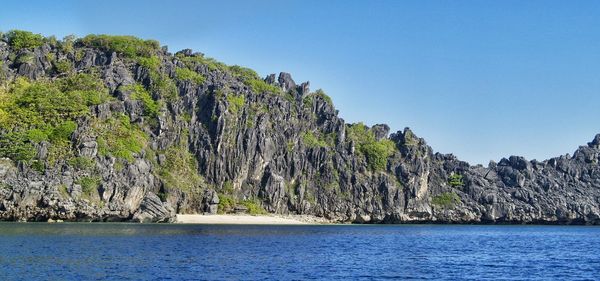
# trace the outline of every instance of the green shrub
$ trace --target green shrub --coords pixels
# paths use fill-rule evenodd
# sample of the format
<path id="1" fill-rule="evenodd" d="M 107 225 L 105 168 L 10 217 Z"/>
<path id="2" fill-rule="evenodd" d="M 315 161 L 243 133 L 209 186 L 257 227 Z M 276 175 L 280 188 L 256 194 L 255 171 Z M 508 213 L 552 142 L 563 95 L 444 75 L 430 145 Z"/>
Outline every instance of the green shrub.
<path id="1" fill-rule="evenodd" d="M 159 42 L 154 40 L 145 40 L 132 36 L 98 35 L 92 34 L 78 40 L 83 45 L 89 47 L 98 48 L 105 51 L 113 51 L 130 58 L 143 57 L 150 57 L 158 52 L 160 48 Z"/>
<path id="2" fill-rule="evenodd" d="M 247 208 L 248 214 L 253 215 L 259 215 L 266 214 L 267 212 L 260 204 L 258 201 L 254 200 L 245 200 L 241 202 L 241 205 L 245 206 Z"/>
<path id="3" fill-rule="evenodd" d="M 74 43 L 76 39 L 76 36 L 74 35 L 67 35 L 69 36 L 65 36 L 61 42 L 59 44 L 61 50 L 66 53 L 72 53 L 74 50 Z"/>
<path id="4" fill-rule="evenodd" d="M 454 173 L 451 173 L 448 179 L 448 183 L 453 187 L 460 187 L 464 186 L 463 177 L 461 174 L 456 173 L 452 172 Z"/>
<path id="5" fill-rule="evenodd" d="M 54 63 L 54 66 L 57 72 L 60 73 L 66 73 L 71 71 L 73 66 L 72 67 L 72 63 L 68 60 L 62 60 Z"/>
<path id="6" fill-rule="evenodd" d="M 49 137 L 49 133 L 47 131 L 35 128 L 33 129 L 31 129 L 26 132 L 28 140 L 34 143 L 39 143 L 43 141 L 47 141 Z"/>
<path id="7" fill-rule="evenodd" d="M 100 78 L 98 73 L 77 73 L 61 79 L 56 81 L 59 88 L 63 91 L 89 91 L 104 92 L 108 95 L 108 90 L 105 85 L 102 79 Z"/>
<path id="8" fill-rule="evenodd" d="M 32 161 L 31 161 L 30 165 L 32 169 L 40 173 L 43 173 L 46 167 L 44 161 L 38 160 L 34 160 Z"/>
<path id="9" fill-rule="evenodd" d="M 311 132 L 306 132 L 302 134 L 302 138 L 303 142 L 306 146 L 310 148 L 321 147 L 326 147 L 329 145 L 324 141 L 319 139 Z"/>
<path id="10" fill-rule="evenodd" d="M 82 193 L 85 195 L 89 196 L 93 194 L 95 192 L 97 192 L 97 188 L 99 187 L 101 180 L 99 177 L 84 177 L 79 179 L 76 183 L 80 185 L 82 189 Z"/>
<path id="11" fill-rule="evenodd" d="M 221 62 L 219 62 L 212 58 L 207 57 L 200 55 L 186 56 L 180 53 L 176 55 L 187 67 L 191 69 L 195 69 L 195 66 L 199 64 L 205 65 L 209 70 L 214 71 L 218 70 L 223 72 L 228 71 L 228 66 Z"/>
<path id="12" fill-rule="evenodd" d="M 165 161 L 162 166 L 159 167 L 159 176 L 163 181 L 167 187 L 184 191 L 193 191 L 202 184 L 202 178 L 198 173 L 197 162 L 193 155 L 189 152 L 184 143 L 183 145 L 171 147 L 164 151 Z"/>
<path id="13" fill-rule="evenodd" d="M 7 87 L 0 89 L 0 127 L 4 130 L 0 131 L 0 141 L 2 145 L 0 149 L 0 156 L 9 158 L 15 161 L 30 161 L 36 156 L 34 145 L 43 141 L 51 141 L 50 151 L 60 152 L 61 155 L 65 155 L 65 149 L 70 151 L 70 136 L 77 127 L 75 120 L 89 114 L 89 105 L 101 103 L 108 98 L 108 93 L 103 84 L 85 74 L 79 74 L 52 81 L 38 81 L 30 82 L 22 78 L 18 78 Z"/>
<path id="14" fill-rule="evenodd" d="M 150 90 L 158 94 L 160 98 L 165 99 L 169 101 L 173 101 L 177 99 L 178 95 L 178 89 L 176 85 L 172 79 L 167 75 L 161 72 L 156 69 L 150 71 L 149 75 L 151 83 L 149 89 Z"/>
<path id="15" fill-rule="evenodd" d="M 347 134 L 349 139 L 355 142 L 358 152 L 365 155 L 368 167 L 372 170 L 376 171 L 385 169 L 387 163 L 387 159 L 394 154 L 397 149 L 395 143 L 388 139 L 384 139 L 377 141 L 373 132 L 366 127 L 363 123 L 357 123 L 359 124 L 354 124 L 347 127 Z"/>
<path id="16" fill-rule="evenodd" d="M 18 64 L 32 64 L 35 58 L 34 55 L 26 53 L 23 53 L 16 58 L 15 62 Z"/>
<path id="17" fill-rule="evenodd" d="M 26 134 L 22 132 L 10 132 L 8 133 L 0 134 L 0 157 L 5 157 L 10 159 L 14 161 L 20 161 L 27 162 L 33 159 L 37 152 L 32 144 L 28 139 Z"/>
<path id="18" fill-rule="evenodd" d="M 386 168 L 387 160 L 394 153 L 396 149 L 395 143 L 392 140 L 384 139 L 379 141 L 366 143 L 361 145 L 361 151 L 366 155 L 369 168 L 374 171 L 383 170 Z"/>
<path id="19" fill-rule="evenodd" d="M 198 73 L 187 68 L 177 68 L 176 71 L 176 76 L 179 80 L 192 82 L 198 85 L 202 84 L 205 80 L 204 76 Z"/>
<path id="20" fill-rule="evenodd" d="M 77 124 L 73 121 L 64 121 L 64 122 L 56 126 L 52 129 L 52 133 L 50 134 L 49 139 L 54 143 L 60 141 L 69 141 L 72 134 L 77 128 Z"/>
<path id="21" fill-rule="evenodd" d="M 229 70 L 233 75 L 238 77 L 244 80 L 260 79 L 260 78 L 257 73 L 253 70 L 252 69 L 236 65 L 234 65 L 229 67 Z"/>
<path id="22" fill-rule="evenodd" d="M 40 34 L 35 34 L 31 32 L 27 31 L 17 30 L 12 30 L 7 33 L 8 42 L 13 49 L 24 49 L 22 48 L 30 49 L 35 48 L 41 46 L 44 42 L 44 37 Z"/>
<path id="23" fill-rule="evenodd" d="M 235 76 L 239 78 L 247 85 L 256 93 L 261 93 L 265 92 L 278 94 L 281 93 L 281 89 L 273 85 L 268 84 L 258 76 L 258 74 L 253 70 L 249 68 L 234 65 L 229 67 L 229 71 Z"/>
<path id="24" fill-rule="evenodd" d="M 138 154 L 146 147 L 147 141 L 147 136 L 140 128 L 135 125 L 130 123 L 130 119 L 124 115 L 119 116 L 121 117 L 104 120 L 94 120 L 91 125 L 92 129 L 97 137 L 99 155 L 104 156 L 110 156 L 129 161 L 134 161 L 133 153 Z"/>
<path id="25" fill-rule="evenodd" d="M 239 113 L 242 108 L 243 108 L 245 103 L 245 99 L 244 95 L 240 95 L 229 94 L 227 97 L 228 106 L 228 110 L 234 114 L 235 114 Z"/>
<path id="26" fill-rule="evenodd" d="M 136 85 L 124 86 L 123 90 L 127 91 L 131 91 L 130 98 L 133 100 L 137 100 L 141 101 L 144 107 L 144 115 L 153 118 L 158 116 L 159 107 L 160 107 L 158 102 L 154 100 L 150 94 L 144 87 L 139 84 L 134 84 Z"/>
<path id="27" fill-rule="evenodd" d="M 219 194 L 219 200 L 217 212 L 220 214 L 230 213 L 234 210 L 236 202 L 233 198 L 227 195 L 221 194 Z"/>
<path id="28" fill-rule="evenodd" d="M 137 59 L 138 63 L 139 64 L 144 67 L 152 71 L 158 71 L 159 68 L 161 64 L 161 62 L 158 56 L 154 55 L 153 55 L 149 57 L 141 57 Z"/>
<path id="29" fill-rule="evenodd" d="M 230 181 L 228 180 L 224 182 L 221 189 L 222 193 L 227 194 L 232 194 L 234 191 L 233 183 Z"/>
<path id="30" fill-rule="evenodd" d="M 79 170 L 88 170 L 94 167 L 95 166 L 95 162 L 92 158 L 81 156 L 77 157 L 76 157 L 69 160 L 69 164 Z"/>
<path id="31" fill-rule="evenodd" d="M 453 207 L 461 202 L 460 198 L 456 193 L 452 192 L 445 192 L 433 197 L 431 201 L 433 205 L 440 206 L 440 207 L 449 208 Z"/>
<path id="32" fill-rule="evenodd" d="M 252 88 L 253 92 L 258 93 L 264 93 L 264 92 L 277 94 L 281 93 L 281 89 L 273 85 L 268 84 L 264 81 L 260 79 L 251 79 L 244 82 Z"/>
<path id="33" fill-rule="evenodd" d="M 333 105 L 332 99 L 321 89 L 317 89 L 314 94 L 315 96 L 319 97 L 324 100 L 331 105 Z"/>

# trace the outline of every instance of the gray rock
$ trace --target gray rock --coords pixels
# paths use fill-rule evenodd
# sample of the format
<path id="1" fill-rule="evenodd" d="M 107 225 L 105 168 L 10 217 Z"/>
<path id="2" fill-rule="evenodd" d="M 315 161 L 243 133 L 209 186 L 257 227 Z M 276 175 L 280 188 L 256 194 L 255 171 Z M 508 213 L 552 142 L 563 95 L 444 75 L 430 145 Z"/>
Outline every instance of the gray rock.
<path id="1" fill-rule="evenodd" d="M 438 154 L 408 128 L 391 134 L 387 125 L 377 124 L 369 129 L 376 140 L 390 139 L 397 148 L 380 170 L 374 171 L 368 156 L 360 151 L 360 144 L 347 137 L 348 126 L 329 102 L 319 95 L 309 95 L 309 82 L 297 86 L 289 73 L 266 76 L 265 83 L 279 86 L 285 92 L 291 91 L 293 97 L 255 93 L 240 77 L 199 63 L 189 67 L 206 77 L 202 85 L 176 80 L 174 70 L 184 64 L 164 49 L 157 51 L 163 76 L 169 78 L 178 92 L 173 100 L 162 99 L 158 119 L 145 117 L 143 102 L 131 99 L 129 92 L 120 90 L 120 86 L 138 83 L 146 87 L 155 99 L 162 97 L 148 70 L 114 52 L 75 46 L 77 52 L 83 54 L 81 61 L 57 48 L 46 45 L 31 51 L 15 50 L 0 42 L 2 73 L 11 79 L 15 76 L 53 79 L 58 78 L 45 54 L 52 53 L 58 57 L 72 60 L 76 73 L 97 69 L 114 100 L 91 108 L 90 115 L 80 119 L 71 144 L 73 155 L 93 159 L 92 167 L 75 167 L 64 158 L 50 164 L 51 143 L 36 146 L 39 160 L 46 161 L 46 171 L 39 172 L 26 163 L 16 163 L 9 159 L 0 158 L 0 220 L 27 221 L 118 221 L 171 222 L 176 213 L 217 213 L 219 204 L 227 200 L 238 201 L 233 211 L 248 212 L 240 202 L 255 204 L 272 213 L 310 215 L 340 222 L 373 223 L 407 223 L 414 222 L 600 224 L 600 133 L 586 146 L 579 147 L 571 156 L 561 156 L 542 161 L 529 161 L 516 155 L 484 166 L 472 166 L 450 154 Z M 130 117 L 131 125 L 142 129 L 148 144 L 130 159 L 119 159 L 114 155 L 99 152 L 101 141 L 91 124 L 102 124 L 123 114 Z M 14 63 L 8 58 L 28 54 L 34 58 L 30 62 Z M 232 105 L 226 98 L 244 96 L 243 103 Z M 204 56 L 189 49 L 176 53 L 185 56 Z M 306 132 L 312 132 L 319 144 L 307 143 Z M 195 185 L 177 185 L 193 180 Z M 89 182 L 99 183 L 95 189 Z"/>
<path id="2" fill-rule="evenodd" d="M 281 72 L 279 75 L 278 80 L 279 85 L 280 85 L 283 90 L 283 91 L 296 90 L 296 85 L 290 74 L 285 72 Z"/>

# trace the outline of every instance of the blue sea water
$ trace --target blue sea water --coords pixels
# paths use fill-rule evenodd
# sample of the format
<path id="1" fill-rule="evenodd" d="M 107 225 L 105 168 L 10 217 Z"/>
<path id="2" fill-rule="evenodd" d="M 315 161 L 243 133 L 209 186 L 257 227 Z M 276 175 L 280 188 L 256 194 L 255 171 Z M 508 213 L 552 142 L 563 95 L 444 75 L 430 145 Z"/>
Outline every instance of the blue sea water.
<path id="1" fill-rule="evenodd" d="M 577 226 L 489 226 L 467 225 L 327 225 L 305 226 L 257 226 L 154 224 L 63 223 L 57 224 L 31 223 L 0 223 L 0 280 L 349 280 L 424 279 L 447 280 L 600 280 L 600 228 Z"/>

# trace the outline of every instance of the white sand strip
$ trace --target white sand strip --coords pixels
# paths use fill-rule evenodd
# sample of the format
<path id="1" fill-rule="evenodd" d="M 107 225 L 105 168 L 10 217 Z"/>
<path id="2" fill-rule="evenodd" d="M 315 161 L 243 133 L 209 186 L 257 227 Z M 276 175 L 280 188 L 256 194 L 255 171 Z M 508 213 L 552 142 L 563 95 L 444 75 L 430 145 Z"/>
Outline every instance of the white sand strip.
<path id="1" fill-rule="evenodd" d="M 273 216 L 262 216 L 240 215 L 210 215 L 188 214 L 177 214 L 177 223 L 202 224 L 278 224 L 282 225 L 286 224 L 288 225 L 307 224 L 307 223 L 296 219 Z"/>

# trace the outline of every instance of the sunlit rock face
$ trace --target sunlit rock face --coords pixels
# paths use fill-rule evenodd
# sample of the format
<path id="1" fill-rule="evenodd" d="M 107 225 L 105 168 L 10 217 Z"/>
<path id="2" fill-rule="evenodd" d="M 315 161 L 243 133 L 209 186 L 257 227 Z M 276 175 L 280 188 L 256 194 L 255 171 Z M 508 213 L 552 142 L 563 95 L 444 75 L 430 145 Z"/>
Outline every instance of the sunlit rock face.
<path id="1" fill-rule="evenodd" d="M 78 125 L 61 143 L 49 137 L 38 140 L 24 133 L 25 139 L 15 141 L 10 132 L 30 132 L 23 124 L 0 127 L 0 220 L 43 221 L 48 220 L 170 222 L 177 213 L 257 212 L 315 215 L 339 222 L 372 223 L 408 223 L 413 222 L 599 224 L 600 172 L 600 135 L 587 145 L 579 147 L 572 156 L 563 156 L 539 162 L 513 156 L 487 166 L 471 166 L 453 156 L 436 153 L 408 128 L 389 135 L 389 127 L 382 123 L 369 128 L 361 124 L 346 124 L 323 91 L 310 91 L 308 82 L 297 84 L 289 73 L 272 74 L 262 79 L 249 69 L 225 65 L 188 50 L 172 54 L 149 41 L 130 41 L 144 46 L 131 51 L 106 43 L 120 38 L 107 37 L 105 41 L 87 37 L 70 43 L 46 39 L 34 46 L 17 50 L 8 35 L 4 35 L 0 43 L 0 78 L 3 85 L 0 106 L 12 95 L 23 95 L 14 84 L 26 77 L 33 86 L 24 90 L 27 94 L 39 83 L 60 83 L 60 91 L 70 91 L 78 87 L 64 82 L 75 75 L 84 74 L 99 81 L 99 91 L 105 91 L 108 98 L 86 106 L 90 110 L 70 119 Z M 18 159 L 11 146 L 32 149 L 28 159 Z M 4 105 L 13 121 L 17 116 Z M 23 102 L 11 104 L 12 108 L 23 106 Z"/>

